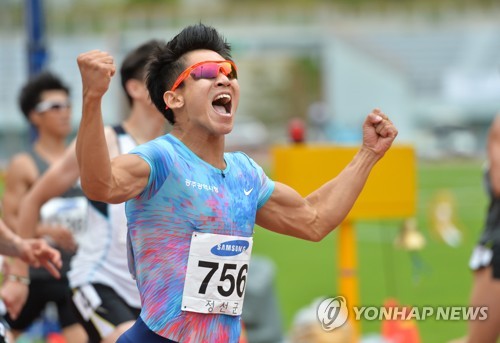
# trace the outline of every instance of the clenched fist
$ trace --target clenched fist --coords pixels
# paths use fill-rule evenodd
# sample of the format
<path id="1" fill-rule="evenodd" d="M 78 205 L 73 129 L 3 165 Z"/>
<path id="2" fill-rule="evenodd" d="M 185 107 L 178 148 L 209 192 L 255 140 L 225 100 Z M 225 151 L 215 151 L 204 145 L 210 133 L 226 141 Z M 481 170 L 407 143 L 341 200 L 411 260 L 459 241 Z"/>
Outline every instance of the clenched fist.
<path id="1" fill-rule="evenodd" d="M 389 118 L 382 112 L 378 109 L 374 109 L 367 117 L 363 125 L 363 146 L 374 152 L 377 156 L 382 157 L 392 144 L 398 133 L 398 131 Z"/>
<path id="2" fill-rule="evenodd" d="M 99 98 L 103 96 L 108 89 L 111 79 L 115 73 L 116 69 L 113 57 L 109 53 L 98 50 L 93 50 L 88 52 L 80 54 L 77 59 L 78 66 L 81 74 L 83 91 L 83 96 L 88 97 Z"/>

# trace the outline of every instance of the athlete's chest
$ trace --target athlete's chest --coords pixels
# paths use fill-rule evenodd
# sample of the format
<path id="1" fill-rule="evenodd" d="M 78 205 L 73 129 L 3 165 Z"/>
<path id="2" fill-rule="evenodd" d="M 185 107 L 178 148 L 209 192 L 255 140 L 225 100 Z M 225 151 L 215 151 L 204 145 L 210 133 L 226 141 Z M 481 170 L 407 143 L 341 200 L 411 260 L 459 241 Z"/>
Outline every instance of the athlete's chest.
<path id="1" fill-rule="evenodd" d="M 246 232 L 252 232 L 257 208 L 259 188 L 258 178 L 253 172 L 232 166 L 224 173 L 208 168 L 176 170 L 172 175 L 165 190 L 170 190 L 170 200 L 177 214 L 189 220 L 196 229 L 211 232 L 216 228 L 236 229 Z"/>

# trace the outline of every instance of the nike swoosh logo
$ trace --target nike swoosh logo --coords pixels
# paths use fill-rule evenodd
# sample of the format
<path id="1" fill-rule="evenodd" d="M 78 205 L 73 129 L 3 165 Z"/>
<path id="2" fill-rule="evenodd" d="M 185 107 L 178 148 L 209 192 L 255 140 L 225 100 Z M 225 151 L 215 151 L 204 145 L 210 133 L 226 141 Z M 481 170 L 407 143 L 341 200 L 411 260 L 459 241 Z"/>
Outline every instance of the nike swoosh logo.
<path id="1" fill-rule="evenodd" d="M 247 191 L 247 190 L 244 189 L 244 193 L 246 196 L 250 195 L 250 194 L 253 190 L 253 188 L 251 188 L 251 189 Z"/>

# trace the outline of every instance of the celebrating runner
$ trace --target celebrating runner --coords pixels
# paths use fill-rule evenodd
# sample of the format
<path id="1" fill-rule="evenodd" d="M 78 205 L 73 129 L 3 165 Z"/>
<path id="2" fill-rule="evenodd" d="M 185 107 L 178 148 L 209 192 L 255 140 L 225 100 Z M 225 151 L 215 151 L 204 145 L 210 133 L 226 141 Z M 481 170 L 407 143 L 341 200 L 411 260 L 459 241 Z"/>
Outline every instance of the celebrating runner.
<path id="1" fill-rule="evenodd" d="M 363 125 L 363 143 L 352 161 L 334 178 L 305 198 L 286 185 L 269 179 L 258 164 L 242 152 L 224 153 L 225 136 L 232 130 L 240 95 L 237 66 L 231 57 L 229 45 L 215 28 L 199 24 L 184 29 L 170 41 L 153 52 L 148 69 L 147 84 L 152 101 L 173 126 L 172 132 L 139 146 L 130 152 L 110 160 L 105 138 L 101 109 L 101 103 L 115 72 L 114 60 L 109 54 L 96 50 L 81 54 L 78 58 L 83 87 L 83 113 L 78 134 L 76 147 L 83 189 L 91 199 L 115 203 L 126 202 L 131 273 L 136 277 L 142 303 L 141 314 L 134 326 L 121 336 L 117 342 L 238 342 L 241 328 L 240 318 L 251 251 L 254 223 L 278 233 L 318 242 L 340 224 L 354 204 L 375 164 L 390 147 L 398 132 L 385 114 L 376 109 L 368 115 Z"/>

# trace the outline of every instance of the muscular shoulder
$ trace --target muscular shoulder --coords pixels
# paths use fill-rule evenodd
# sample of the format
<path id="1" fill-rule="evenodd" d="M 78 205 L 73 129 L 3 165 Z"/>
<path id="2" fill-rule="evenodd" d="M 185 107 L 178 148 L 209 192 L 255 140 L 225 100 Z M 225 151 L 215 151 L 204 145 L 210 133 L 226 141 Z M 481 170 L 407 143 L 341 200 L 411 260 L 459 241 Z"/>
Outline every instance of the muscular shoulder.
<path id="1" fill-rule="evenodd" d="M 162 136 L 149 141 L 145 143 L 139 145 L 132 150 L 132 152 L 140 155 L 147 156 L 152 159 L 161 159 L 170 158 L 176 155 L 181 155 L 188 156 L 187 150 L 182 146 L 173 141 L 165 136 Z"/>
<path id="2" fill-rule="evenodd" d="M 260 166 L 249 156 L 243 152 L 239 151 L 235 151 L 237 152 L 233 152 L 225 153 L 225 157 L 226 161 L 230 161 L 238 165 L 242 168 L 244 169 L 248 168 L 255 169 L 260 169 Z"/>

